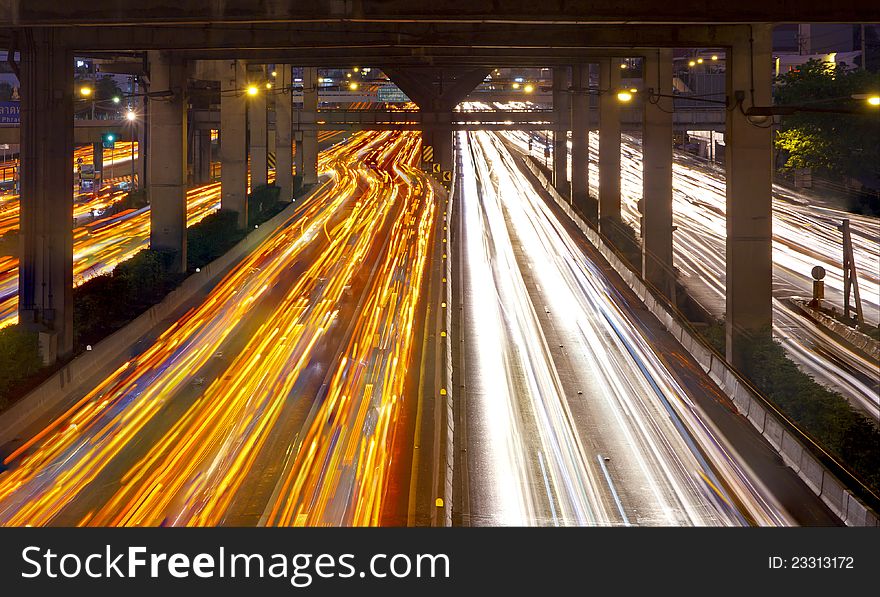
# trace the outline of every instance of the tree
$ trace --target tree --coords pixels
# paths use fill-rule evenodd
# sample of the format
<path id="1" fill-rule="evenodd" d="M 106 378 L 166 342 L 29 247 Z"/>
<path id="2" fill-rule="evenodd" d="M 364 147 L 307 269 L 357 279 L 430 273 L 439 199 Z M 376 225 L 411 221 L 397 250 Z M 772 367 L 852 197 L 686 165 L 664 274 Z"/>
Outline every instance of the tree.
<path id="1" fill-rule="evenodd" d="M 880 89 L 880 74 L 850 68 L 845 65 L 810 60 L 798 69 L 778 77 L 774 93 L 775 104 L 831 109 L 852 109 L 861 113 L 843 114 L 800 111 L 783 118 L 781 128 L 775 139 L 775 146 L 788 156 L 782 170 L 809 168 L 834 176 L 858 179 L 867 186 L 876 188 L 880 179 L 880 115 L 876 110 L 868 108 L 865 101 L 851 96 L 875 93 Z"/>
<path id="2" fill-rule="evenodd" d="M 97 81 L 95 93 L 96 99 L 101 100 L 110 100 L 114 97 L 120 97 L 124 94 L 113 78 L 109 75 L 106 75 Z"/>

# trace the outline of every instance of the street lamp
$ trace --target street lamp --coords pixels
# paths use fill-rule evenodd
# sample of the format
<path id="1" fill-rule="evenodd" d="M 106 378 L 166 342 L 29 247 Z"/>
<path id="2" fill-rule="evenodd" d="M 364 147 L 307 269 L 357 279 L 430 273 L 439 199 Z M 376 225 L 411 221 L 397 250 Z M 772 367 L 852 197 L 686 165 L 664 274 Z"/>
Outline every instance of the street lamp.
<path id="1" fill-rule="evenodd" d="M 247 95 L 252 97 L 256 96 L 259 92 L 259 91 L 256 85 L 249 85 L 246 90 Z"/>
<path id="2" fill-rule="evenodd" d="M 349 89 L 352 91 L 356 91 L 359 87 L 358 83 L 354 82 L 352 82 L 351 84 L 350 82 Z"/>
<path id="3" fill-rule="evenodd" d="M 135 191 L 135 146 L 137 142 L 137 126 L 136 124 L 137 114 L 130 106 L 126 113 L 126 119 L 132 128 L 131 141 L 131 176 L 130 193 Z"/>
<path id="4" fill-rule="evenodd" d="M 880 106 L 880 95 L 873 95 L 868 97 L 866 101 L 870 106 L 874 106 L 875 107 Z"/>
<path id="5" fill-rule="evenodd" d="M 623 103 L 628 103 L 633 99 L 633 95 L 630 91 L 622 90 L 617 93 L 617 100 Z"/>
<path id="6" fill-rule="evenodd" d="M 92 89 L 88 86 L 84 86 L 80 88 L 80 94 L 84 97 L 90 97 L 92 93 Z"/>
<path id="7" fill-rule="evenodd" d="M 524 91 L 527 93 L 532 93 L 534 90 L 534 86 L 531 84 L 526 84 L 524 88 Z"/>

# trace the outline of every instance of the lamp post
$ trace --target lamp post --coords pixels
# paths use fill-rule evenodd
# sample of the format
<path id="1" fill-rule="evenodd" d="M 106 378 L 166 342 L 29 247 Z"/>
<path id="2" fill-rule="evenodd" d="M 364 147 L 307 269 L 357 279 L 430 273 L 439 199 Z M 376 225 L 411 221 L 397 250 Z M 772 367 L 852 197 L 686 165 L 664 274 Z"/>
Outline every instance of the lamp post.
<path id="1" fill-rule="evenodd" d="M 131 177 L 130 192 L 134 192 L 135 188 L 135 146 L 137 142 L 137 133 L 136 114 L 130 106 L 126 114 L 126 118 L 131 128 L 131 138 L 130 142 L 131 146 Z"/>

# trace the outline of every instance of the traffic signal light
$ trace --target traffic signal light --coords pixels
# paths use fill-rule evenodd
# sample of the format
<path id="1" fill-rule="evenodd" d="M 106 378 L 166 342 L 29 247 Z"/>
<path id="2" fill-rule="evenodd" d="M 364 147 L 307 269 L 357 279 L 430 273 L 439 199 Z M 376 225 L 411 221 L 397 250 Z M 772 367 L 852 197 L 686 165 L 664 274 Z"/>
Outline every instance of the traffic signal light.
<path id="1" fill-rule="evenodd" d="M 116 137 L 115 133 L 108 132 L 102 134 L 102 140 L 103 148 L 113 149 L 115 145 Z"/>

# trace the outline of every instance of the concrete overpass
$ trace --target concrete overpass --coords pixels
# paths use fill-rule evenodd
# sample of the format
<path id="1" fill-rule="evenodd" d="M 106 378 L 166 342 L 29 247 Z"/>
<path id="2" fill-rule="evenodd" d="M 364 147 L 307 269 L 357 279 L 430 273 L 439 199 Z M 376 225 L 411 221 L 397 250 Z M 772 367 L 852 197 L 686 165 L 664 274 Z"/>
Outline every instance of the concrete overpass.
<path id="1" fill-rule="evenodd" d="M 275 103 L 278 184 L 288 198 L 291 194 L 290 144 L 297 143 L 297 170 L 307 182 L 316 179 L 316 129 L 333 118 L 348 126 L 352 115 L 329 116 L 318 111 L 317 67 L 345 67 L 363 63 L 382 68 L 421 109 L 417 124 L 445 168 L 453 166 L 450 130 L 463 123 L 452 110 L 495 67 L 512 65 L 553 67 L 552 114 L 540 126 L 552 125 L 557 142 L 572 132 L 572 179 L 567 181 L 567 158 L 561 151 L 554 161 L 555 183 L 595 227 L 620 218 L 620 131 L 627 123 L 614 94 L 621 85 L 620 61 L 642 58 L 648 100 L 640 105 L 645 160 L 643 275 L 666 295 L 672 292 L 671 140 L 676 121 L 672 108 L 672 47 L 716 48 L 725 55 L 727 110 L 723 112 L 727 158 L 727 352 L 734 364 L 751 338 L 769 331 L 771 319 L 771 136 L 765 119 L 746 116 L 747 108 L 769 106 L 771 22 L 847 22 L 880 20 L 880 5 L 848 0 L 833 3 L 749 0 L 711 5 L 690 0 L 673 3 L 566 0 L 550 6 L 524 1 L 453 0 L 432 6 L 416 0 L 361 0 L 354 2 L 228 0 L 224 3 L 98 0 L 76 4 L 45 0 L 6 0 L 0 4 L 0 43 L 22 59 L 10 66 L 21 78 L 22 233 L 23 245 L 19 283 L 21 321 L 40 331 L 45 348 L 63 357 L 72 350 L 72 236 L 68 223 L 72 207 L 73 89 L 72 56 L 147 53 L 149 74 L 141 84 L 154 96 L 147 103 L 148 172 L 153 246 L 176 252 L 181 269 L 186 262 L 184 193 L 186 184 L 189 105 L 199 98 L 188 82 L 196 68 L 219 86 L 223 205 L 245 220 L 248 159 L 254 183 L 264 182 L 268 149 L 267 103 Z M 598 202 L 588 195 L 586 131 L 590 128 L 590 97 L 597 97 L 600 140 L 600 188 Z M 274 92 L 250 98 L 243 90 L 251 81 L 266 79 L 265 64 L 273 64 L 279 75 Z M 302 102 L 293 108 L 289 65 L 305 66 Z M 598 88 L 589 84 L 598 75 Z"/>

